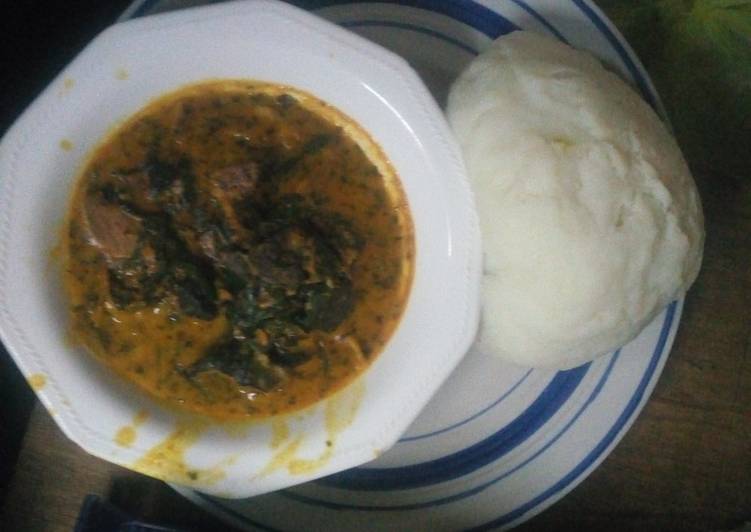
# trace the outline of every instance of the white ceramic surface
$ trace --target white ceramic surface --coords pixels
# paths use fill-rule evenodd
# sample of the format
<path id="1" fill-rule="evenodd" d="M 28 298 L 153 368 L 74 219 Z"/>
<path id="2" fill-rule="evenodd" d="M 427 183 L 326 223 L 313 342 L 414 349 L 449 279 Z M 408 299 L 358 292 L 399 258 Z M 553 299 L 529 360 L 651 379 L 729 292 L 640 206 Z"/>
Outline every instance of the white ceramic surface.
<path id="1" fill-rule="evenodd" d="M 179 487 L 182 494 L 232 523 L 249 530 L 480 530 L 512 527 L 536 514 L 569 492 L 601 462 L 629 428 L 649 396 L 662 370 L 680 319 L 681 303 L 676 301 L 634 341 L 605 358 L 566 372 L 535 371 L 501 363 L 486 354 L 472 350 L 394 447 L 374 462 L 312 483 L 246 500 L 226 501 Z M 455 0 L 450 2 L 427 0 L 364 2 L 341 0 L 310 0 L 298 2 L 320 15 L 385 46 L 411 62 L 441 104 L 453 79 L 474 55 L 498 35 L 520 28 L 546 33 L 594 53 L 635 86 L 641 95 L 660 112 L 662 108 L 645 72 L 618 32 L 588 0 Z M 138 16 L 183 5 L 188 0 L 147 0 L 135 2 L 125 16 Z"/>
<path id="2" fill-rule="evenodd" d="M 64 432 L 88 452 L 113 462 L 226 497 L 248 496 L 292 485 L 369 461 L 392 445 L 458 363 L 469 346 L 477 327 L 480 242 L 473 204 L 457 148 L 440 111 L 416 74 L 403 59 L 337 26 L 283 3 L 249 1 L 200 8 L 124 22 L 103 32 L 53 81 L 4 137 L 0 146 L 0 332 L 4 343 L 28 379 L 47 382 L 36 392 Z M 383 352 L 364 375 L 340 393 L 308 410 L 275 421 L 258 422 L 246 427 L 199 427 L 137 393 L 66 341 L 65 303 L 51 251 L 56 243 L 74 178 L 93 146 L 112 128 L 154 97 L 182 85 L 207 78 L 248 78 L 293 85 L 328 101 L 361 124 L 381 146 L 402 179 L 415 224 L 417 255 L 414 283 L 403 321 Z M 130 445 L 117 444 L 117 433 L 128 426 L 136 437 Z M 143 425 L 135 418 L 142 409 L 149 413 Z M 325 417 L 338 418 L 336 430 Z"/>

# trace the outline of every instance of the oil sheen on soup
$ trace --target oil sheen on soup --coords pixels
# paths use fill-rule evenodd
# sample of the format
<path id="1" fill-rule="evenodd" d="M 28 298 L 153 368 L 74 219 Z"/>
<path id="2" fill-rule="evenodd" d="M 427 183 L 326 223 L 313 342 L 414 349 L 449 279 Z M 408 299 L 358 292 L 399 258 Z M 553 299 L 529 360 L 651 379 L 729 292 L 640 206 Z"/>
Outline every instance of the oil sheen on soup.
<path id="1" fill-rule="evenodd" d="M 261 418 L 306 407 L 342 387 L 367 367 L 392 335 L 406 306 L 414 267 L 414 235 L 409 210 L 397 176 L 375 143 L 351 119 L 311 95 L 289 87 L 247 81 L 223 80 L 188 86 L 154 101 L 118 128 L 94 151 L 76 185 L 63 237 L 64 282 L 69 299 L 73 339 L 116 372 L 163 402 L 219 419 Z"/>

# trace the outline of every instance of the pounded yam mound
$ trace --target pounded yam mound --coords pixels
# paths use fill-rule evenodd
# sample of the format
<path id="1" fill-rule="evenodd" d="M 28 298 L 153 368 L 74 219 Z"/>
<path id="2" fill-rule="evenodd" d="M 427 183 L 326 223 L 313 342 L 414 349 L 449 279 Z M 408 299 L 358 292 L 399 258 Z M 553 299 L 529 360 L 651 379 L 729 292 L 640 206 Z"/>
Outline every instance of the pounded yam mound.
<path id="1" fill-rule="evenodd" d="M 474 60 L 453 85 L 448 100 L 447 116 L 461 145 L 479 209 L 485 254 L 483 322 L 479 340 L 481 348 L 506 360 L 530 367 L 571 368 L 630 342 L 668 303 L 689 288 L 700 269 L 704 235 L 702 212 L 695 184 L 676 142 L 652 109 L 623 81 L 588 54 L 537 34 L 519 31 L 500 38 Z"/>

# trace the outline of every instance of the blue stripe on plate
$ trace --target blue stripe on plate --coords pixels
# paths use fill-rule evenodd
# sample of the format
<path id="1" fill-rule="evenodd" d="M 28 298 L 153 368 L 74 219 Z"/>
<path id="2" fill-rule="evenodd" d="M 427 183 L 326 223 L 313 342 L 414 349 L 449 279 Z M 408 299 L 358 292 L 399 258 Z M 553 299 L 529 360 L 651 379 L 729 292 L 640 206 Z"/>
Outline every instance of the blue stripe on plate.
<path id="1" fill-rule="evenodd" d="M 379 27 L 390 27 L 402 29 L 431 36 L 449 43 L 474 55 L 478 55 L 478 50 L 471 47 L 458 40 L 436 31 L 411 24 L 406 23 L 402 23 L 384 20 L 369 20 L 367 21 L 341 21 L 336 23 L 341 26 L 349 28 L 374 26 Z"/>
<path id="2" fill-rule="evenodd" d="M 570 370 L 558 372 L 548 385 L 526 410 L 510 423 L 492 435 L 458 452 L 433 460 L 407 466 L 391 468 L 355 468 L 320 479 L 316 483 L 326 486 L 352 490 L 399 490 L 423 487 L 464 476 L 496 460 L 510 451 L 533 434 L 557 413 L 561 406 L 567 401 L 589 370 L 590 363 Z"/>
<path id="3" fill-rule="evenodd" d="M 569 44 L 568 40 L 548 21 L 545 19 L 536 11 L 523 0 L 510 0 L 529 14 L 534 18 L 546 28 L 558 39 L 567 44 Z"/>
<path id="4" fill-rule="evenodd" d="M 668 338 L 678 302 L 673 302 L 667 309 L 666 316 L 662 330 L 648 367 L 643 376 L 635 392 L 614 424 L 597 446 L 571 471 L 543 493 L 512 511 L 471 530 L 486 530 L 498 527 L 512 522 L 553 496 L 566 489 L 598 459 L 621 432 L 623 428 L 636 412 L 660 360 Z"/>
<path id="5" fill-rule="evenodd" d="M 624 63 L 627 69 L 632 76 L 642 96 L 657 113 L 661 115 L 657 101 L 656 95 L 651 92 L 649 84 L 634 60 L 626 50 L 621 41 L 613 32 L 608 25 L 595 11 L 588 2 L 581 0 L 571 0 L 595 26 L 603 35 Z M 668 117 L 662 116 L 664 121 Z"/>
<path id="6" fill-rule="evenodd" d="M 280 494 L 297 501 L 335 509 L 351 509 L 363 511 L 399 511 L 420 509 L 454 502 L 471 496 L 506 478 L 527 465 L 554 444 L 576 421 L 597 397 L 607 381 L 616 362 L 620 355 L 620 349 L 612 357 L 606 369 L 590 395 L 577 412 L 555 436 L 536 452 L 518 465 L 487 482 L 462 492 L 445 497 L 411 504 L 382 506 L 364 505 L 353 505 L 328 502 L 297 494 L 289 490 L 285 490 Z"/>
<path id="7" fill-rule="evenodd" d="M 485 530 L 511 523 L 549 498 L 568 487 L 576 478 L 584 473 L 602 454 L 605 450 L 620 433 L 627 422 L 634 415 L 662 357 L 666 343 L 670 333 L 678 302 L 673 302 L 667 309 L 661 332 L 649 363 L 634 394 L 605 436 L 585 458 L 567 474 L 543 493 L 512 511 L 472 530 Z M 590 396 L 577 412 L 557 434 L 539 450 L 516 467 L 487 482 L 460 493 L 437 499 L 417 503 L 394 506 L 359 505 L 338 503 L 317 499 L 286 490 L 278 494 L 301 503 L 339 510 L 376 511 L 404 511 L 420 509 L 451 503 L 474 495 L 501 481 L 527 465 L 544 452 L 566 433 L 597 397 L 605 385 L 620 354 L 620 349 L 613 356 L 606 370 L 601 377 Z M 207 498 L 206 500 L 224 508 L 221 503 Z"/>
<path id="8" fill-rule="evenodd" d="M 530 376 L 534 369 L 529 369 L 510 389 L 489 405 L 471 416 L 461 421 L 449 426 L 432 432 L 414 436 L 401 438 L 398 442 L 409 442 L 427 438 L 448 432 L 476 419 L 497 406 L 501 403 L 512 393 Z"/>
<path id="9" fill-rule="evenodd" d="M 455 0 L 451 2 L 437 2 L 433 0 L 381 0 L 376 3 L 389 3 L 424 9 L 433 12 L 439 13 L 466 24 L 492 38 L 496 38 L 502 35 L 518 29 L 518 27 L 497 13 L 470 0 Z M 361 4 L 365 2 L 355 0 L 286 0 L 290 3 L 307 10 L 313 10 L 333 6 L 351 4 Z M 162 0 L 145 0 L 133 14 L 131 19 L 146 15 Z M 218 3 L 226 0 L 206 0 L 204 4 Z"/>
<path id="10" fill-rule="evenodd" d="M 422 9 L 447 16 L 453 19 L 464 23 L 492 38 L 496 38 L 519 28 L 514 24 L 494 11 L 471 0 L 455 0 L 448 2 L 432 0 L 381 0 L 373 3 L 388 4 L 394 4 Z M 293 0 L 289 2 L 309 11 L 326 7 L 350 4 L 362 4 L 366 2 L 355 0 Z"/>

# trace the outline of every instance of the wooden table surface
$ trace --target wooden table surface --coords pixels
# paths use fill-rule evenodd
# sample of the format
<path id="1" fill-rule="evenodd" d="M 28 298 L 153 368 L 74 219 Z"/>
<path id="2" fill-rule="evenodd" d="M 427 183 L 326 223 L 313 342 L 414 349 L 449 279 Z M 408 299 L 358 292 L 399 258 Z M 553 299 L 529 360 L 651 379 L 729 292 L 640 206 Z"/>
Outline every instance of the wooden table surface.
<path id="1" fill-rule="evenodd" d="M 560 502 L 519 528 L 523 530 L 558 530 L 568 524 L 575 530 L 730 530 L 751 519 L 751 311 L 751 171 L 738 180 L 727 176 L 718 168 L 694 168 L 704 207 L 707 233 L 704 263 L 699 278 L 689 294 L 675 344 L 654 394 L 630 431 L 600 467 Z M 139 518 L 182 527 L 189 530 L 231 530 L 173 492 L 167 485 L 88 456 L 65 438 L 42 406 L 34 405 L 16 459 L 5 468 L 11 472 L 0 495 L 6 494 L 0 514 L 0 531 L 72 531 L 83 497 L 93 492 Z M 4 408 L 22 408 L 23 398 L 31 395 L 25 390 L 18 391 L 17 373 L 0 365 Z M 80 40 L 104 26 L 127 0 L 88 14 L 89 34 L 77 34 Z M 23 417 L 5 413 L 0 420 L 11 420 L 19 426 L 5 427 L 0 434 L 23 433 Z M 46 73 L 36 73 L 40 89 Z M 68 46 L 73 52 L 80 42 Z M 14 114 L 5 109 L 4 117 Z"/>

